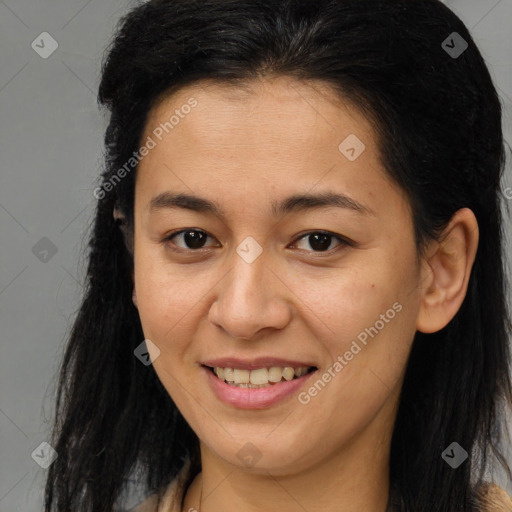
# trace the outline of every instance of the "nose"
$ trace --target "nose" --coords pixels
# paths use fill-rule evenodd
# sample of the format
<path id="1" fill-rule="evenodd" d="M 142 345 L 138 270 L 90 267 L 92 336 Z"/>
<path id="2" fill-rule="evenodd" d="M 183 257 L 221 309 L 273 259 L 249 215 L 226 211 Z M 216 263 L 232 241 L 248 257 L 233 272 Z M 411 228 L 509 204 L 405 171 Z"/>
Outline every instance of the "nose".
<path id="1" fill-rule="evenodd" d="M 292 317 L 292 293 L 284 283 L 281 276 L 273 269 L 264 252 L 255 261 L 248 263 L 241 258 L 236 252 L 233 257 L 231 269 L 219 284 L 217 299 L 213 303 L 209 311 L 209 321 L 226 332 L 231 338 L 246 340 L 254 340 L 267 335 L 270 331 L 283 329 L 290 321 Z"/>

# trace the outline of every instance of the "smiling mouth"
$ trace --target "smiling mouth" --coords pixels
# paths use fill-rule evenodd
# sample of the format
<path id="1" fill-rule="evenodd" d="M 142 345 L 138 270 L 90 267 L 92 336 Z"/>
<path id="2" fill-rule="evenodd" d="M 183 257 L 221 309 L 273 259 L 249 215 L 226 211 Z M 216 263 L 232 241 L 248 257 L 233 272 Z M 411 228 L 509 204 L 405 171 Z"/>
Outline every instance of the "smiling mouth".
<path id="1" fill-rule="evenodd" d="M 225 383 L 234 387 L 245 388 L 260 388 L 269 387 L 279 383 L 294 380 L 302 377 L 317 370 L 316 366 L 289 367 L 278 367 L 260 368 L 251 370 L 231 368 L 213 367 L 202 365 L 209 369 L 214 375 Z"/>

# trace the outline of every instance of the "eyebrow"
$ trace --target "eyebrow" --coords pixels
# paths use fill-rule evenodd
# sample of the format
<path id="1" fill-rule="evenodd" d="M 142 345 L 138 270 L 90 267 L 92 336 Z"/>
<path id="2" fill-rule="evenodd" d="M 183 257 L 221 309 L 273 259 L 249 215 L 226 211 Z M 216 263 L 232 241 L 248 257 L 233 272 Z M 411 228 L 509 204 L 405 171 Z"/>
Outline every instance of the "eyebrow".
<path id="1" fill-rule="evenodd" d="M 301 212 L 311 210 L 332 207 L 348 209 L 366 215 L 376 215 L 373 210 L 366 206 L 345 195 L 329 192 L 313 194 L 296 194 L 288 197 L 280 201 L 273 201 L 271 204 L 271 211 L 274 218 L 285 214 Z M 202 213 L 211 214 L 225 221 L 225 213 L 217 202 L 200 197 L 192 194 L 163 192 L 151 200 L 149 204 L 149 210 L 150 214 L 166 208 L 182 208 Z"/>

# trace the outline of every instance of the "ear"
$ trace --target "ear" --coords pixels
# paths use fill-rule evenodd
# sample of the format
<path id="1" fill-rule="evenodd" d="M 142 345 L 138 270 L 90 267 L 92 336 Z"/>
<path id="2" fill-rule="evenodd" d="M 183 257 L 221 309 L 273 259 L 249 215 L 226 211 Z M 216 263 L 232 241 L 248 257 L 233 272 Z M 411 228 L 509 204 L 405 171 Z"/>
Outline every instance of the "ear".
<path id="1" fill-rule="evenodd" d="M 427 252 L 427 256 L 423 263 L 422 273 L 421 302 L 417 322 L 417 330 L 424 333 L 431 333 L 439 331 L 447 325 L 457 313 L 465 298 L 472 267 L 475 259 L 478 246 L 479 234 L 478 223 L 472 210 L 464 207 L 455 213 L 438 240 L 432 242 Z"/>
<path id="2" fill-rule="evenodd" d="M 113 215 L 114 221 L 118 226 L 122 232 L 125 245 L 127 249 L 133 257 L 133 249 L 132 240 L 127 230 L 126 225 L 126 217 L 121 209 L 119 204 L 119 200 L 116 200 L 113 210 Z M 136 308 L 137 306 L 137 300 L 135 288 L 134 276 L 134 272 L 132 267 L 131 276 L 132 282 L 134 286 L 133 291 L 132 300 Z"/>
<path id="3" fill-rule="evenodd" d="M 118 198 L 114 204 L 113 213 L 113 218 L 115 223 L 119 228 L 122 233 L 123 238 L 125 246 L 132 258 L 134 253 L 133 248 L 133 234 L 128 225 L 126 217 L 120 206 Z"/>

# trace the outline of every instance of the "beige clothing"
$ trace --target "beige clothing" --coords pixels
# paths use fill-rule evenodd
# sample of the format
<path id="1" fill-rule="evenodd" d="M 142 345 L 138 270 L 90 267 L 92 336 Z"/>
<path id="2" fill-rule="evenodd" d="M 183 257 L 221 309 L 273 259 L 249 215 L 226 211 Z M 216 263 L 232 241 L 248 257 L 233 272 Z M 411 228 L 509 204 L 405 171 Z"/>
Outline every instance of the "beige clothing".
<path id="1" fill-rule="evenodd" d="M 478 492 L 479 498 L 479 504 L 482 512 L 512 512 L 512 499 L 503 489 L 496 485 L 491 483 L 487 483 L 482 485 Z"/>
<path id="2" fill-rule="evenodd" d="M 177 476 L 169 485 L 158 509 L 157 504 L 156 495 L 152 495 L 129 512 L 181 512 L 181 503 L 185 493 L 183 485 L 187 470 L 190 463 L 188 460 L 186 464 Z M 495 484 L 483 484 L 478 492 L 478 498 L 479 510 L 482 512 L 512 512 L 512 499 L 505 491 Z M 199 512 L 192 509 L 184 512 Z"/>

